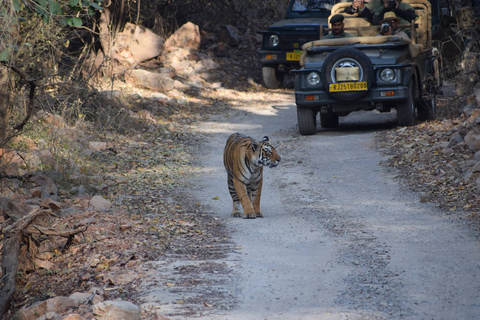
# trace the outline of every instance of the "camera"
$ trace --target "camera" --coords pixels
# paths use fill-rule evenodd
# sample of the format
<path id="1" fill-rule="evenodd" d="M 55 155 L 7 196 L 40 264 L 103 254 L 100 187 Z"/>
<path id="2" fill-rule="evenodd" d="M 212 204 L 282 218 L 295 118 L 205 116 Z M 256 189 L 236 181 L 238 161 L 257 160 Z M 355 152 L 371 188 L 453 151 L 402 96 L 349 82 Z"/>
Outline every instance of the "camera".
<path id="1" fill-rule="evenodd" d="M 381 31 L 383 35 L 383 33 L 387 33 L 389 32 L 391 27 L 389 23 L 388 22 L 384 22 L 381 26 Z"/>

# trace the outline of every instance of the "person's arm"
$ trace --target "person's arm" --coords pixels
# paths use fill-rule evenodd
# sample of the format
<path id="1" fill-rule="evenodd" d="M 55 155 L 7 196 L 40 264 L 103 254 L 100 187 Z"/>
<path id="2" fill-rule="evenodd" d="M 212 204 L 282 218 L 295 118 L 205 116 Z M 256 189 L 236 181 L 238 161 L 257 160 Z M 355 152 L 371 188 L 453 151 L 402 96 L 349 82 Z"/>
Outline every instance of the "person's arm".
<path id="1" fill-rule="evenodd" d="M 361 12 L 360 10 L 359 17 L 363 17 L 367 19 L 370 22 L 374 21 L 373 20 L 374 15 L 372 11 L 370 11 L 370 9 L 366 7 L 365 6 Z"/>
<path id="2" fill-rule="evenodd" d="M 353 8 L 351 7 L 353 6 L 348 6 L 350 7 L 346 7 L 344 11 L 345 13 L 349 14 L 353 14 L 355 13 Z"/>
<path id="3" fill-rule="evenodd" d="M 384 8 L 380 13 L 374 15 L 372 20 L 372 24 L 375 25 L 379 25 L 381 20 L 383 20 L 384 15 L 388 10 Z"/>
<path id="4" fill-rule="evenodd" d="M 397 8 L 394 11 L 394 12 L 398 18 L 399 17 L 409 22 L 413 21 L 416 17 L 415 11 L 413 10 L 404 10 Z"/>

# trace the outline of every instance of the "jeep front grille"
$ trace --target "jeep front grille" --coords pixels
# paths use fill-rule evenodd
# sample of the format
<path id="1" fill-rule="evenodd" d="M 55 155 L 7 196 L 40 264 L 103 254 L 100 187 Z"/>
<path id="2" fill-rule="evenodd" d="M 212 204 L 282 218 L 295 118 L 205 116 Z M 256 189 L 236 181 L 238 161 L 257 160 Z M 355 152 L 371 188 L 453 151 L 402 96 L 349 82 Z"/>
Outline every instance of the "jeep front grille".
<path id="1" fill-rule="evenodd" d="M 320 35 L 316 34 L 311 34 L 313 35 L 307 35 L 297 36 L 293 35 L 285 36 L 286 35 L 281 36 L 280 47 L 281 49 L 286 50 L 290 50 L 294 49 L 294 46 L 295 43 L 298 43 L 299 47 L 295 49 L 300 49 L 302 45 L 308 42 L 318 40 Z"/>

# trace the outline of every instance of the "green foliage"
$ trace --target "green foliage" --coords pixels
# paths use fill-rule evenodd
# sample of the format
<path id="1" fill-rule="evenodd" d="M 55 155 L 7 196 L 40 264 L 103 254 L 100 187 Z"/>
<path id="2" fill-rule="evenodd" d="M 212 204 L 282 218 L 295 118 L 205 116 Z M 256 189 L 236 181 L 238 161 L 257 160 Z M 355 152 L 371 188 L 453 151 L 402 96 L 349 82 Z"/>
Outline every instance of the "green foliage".
<path id="1" fill-rule="evenodd" d="M 34 10 L 40 15 L 45 22 L 50 22 L 51 17 L 60 17 L 58 22 L 63 26 L 68 25 L 76 27 L 82 26 L 83 22 L 79 16 L 84 15 L 89 18 L 93 16 L 98 11 L 104 10 L 101 6 L 102 0 L 90 1 L 74 0 L 70 0 L 68 2 L 59 2 L 52 0 L 35 0 Z"/>

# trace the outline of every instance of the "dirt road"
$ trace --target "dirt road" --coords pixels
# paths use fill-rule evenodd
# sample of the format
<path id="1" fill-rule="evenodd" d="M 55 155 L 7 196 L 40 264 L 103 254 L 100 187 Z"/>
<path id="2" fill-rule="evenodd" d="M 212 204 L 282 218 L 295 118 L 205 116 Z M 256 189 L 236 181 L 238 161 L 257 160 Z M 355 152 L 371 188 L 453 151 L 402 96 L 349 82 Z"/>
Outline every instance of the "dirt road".
<path id="1" fill-rule="evenodd" d="M 198 173 L 187 189 L 190 197 L 227 229 L 230 241 L 222 247 L 226 255 L 216 260 L 202 261 L 180 261 L 173 259 L 158 263 L 157 270 L 166 277 L 182 277 L 182 270 L 195 269 L 194 276 L 191 271 L 183 289 L 165 287 L 153 289 L 143 299 L 144 303 L 161 301 L 161 313 L 173 319 L 458 319 L 480 319 L 480 245 L 468 225 L 429 204 L 420 203 L 418 195 L 406 191 L 387 169 L 379 165 L 384 156 L 375 148 L 374 138 L 378 131 L 394 126 L 394 115 L 353 115 L 343 121 L 338 129 L 329 131 L 320 130 L 315 136 L 299 137 L 296 128 L 296 112 L 292 94 L 286 94 L 284 101 L 273 106 L 253 101 L 247 106 L 237 108 L 226 114 L 215 115 L 193 129 L 205 138 L 198 155 Z M 230 217 L 231 207 L 222 160 L 223 147 L 228 136 L 235 131 L 260 139 L 267 134 L 283 158 L 279 168 L 265 169 L 262 208 L 265 218 L 250 220 Z M 189 316 L 180 310 L 190 309 Z"/>

